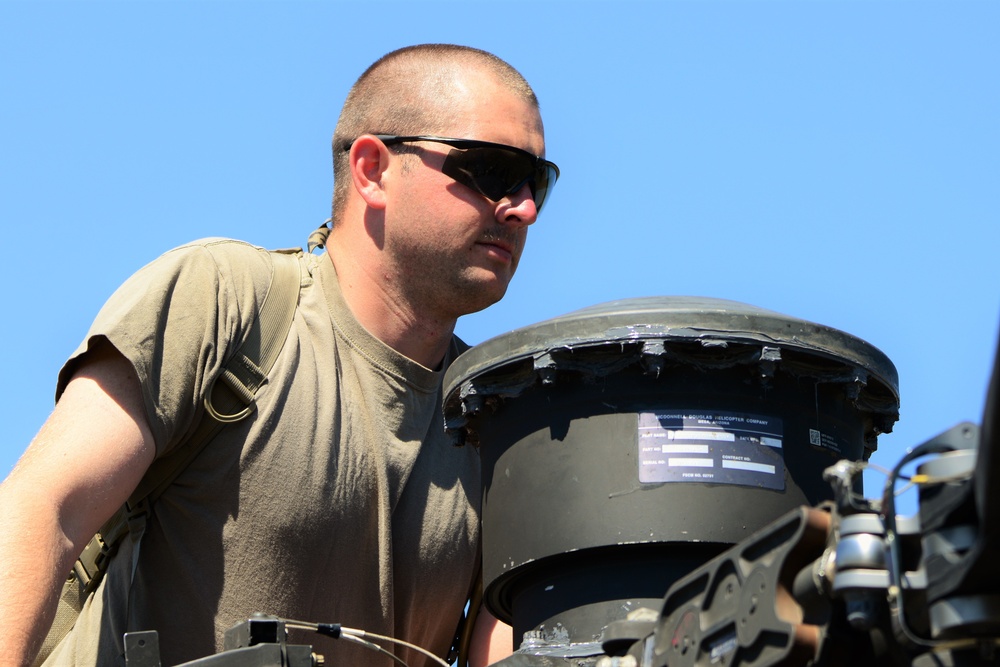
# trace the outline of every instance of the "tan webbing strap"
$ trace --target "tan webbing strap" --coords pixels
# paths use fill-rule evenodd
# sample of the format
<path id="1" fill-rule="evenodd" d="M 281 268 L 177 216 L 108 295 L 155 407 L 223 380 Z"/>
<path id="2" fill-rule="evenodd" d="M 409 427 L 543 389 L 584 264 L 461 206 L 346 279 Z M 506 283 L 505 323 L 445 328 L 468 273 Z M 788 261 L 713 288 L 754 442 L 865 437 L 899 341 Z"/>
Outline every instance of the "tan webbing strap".
<path id="1" fill-rule="evenodd" d="M 319 228 L 310 234 L 307 241 L 307 252 L 311 253 L 317 248 L 325 248 L 328 238 L 331 232 L 332 218 L 328 218 Z"/>
<path id="2" fill-rule="evenodd" d="M 38 654 L 31 667 L 38 667 L 54 649 L 58 643 L 72 628 L 82 608 L 86 596 L 83 586 L 72 571 L 63 587 L 54 620 Z"/>
<path id="3" fill-rule="evenodd" d="M 150 505 L 173 481 L 225 424 L 244 418 L 252 412 L 255 396 L 278 356 L 291 325 L 297 304 L 300 281 L 298 250 L 270 252 L 272 275 L 268 291 L 244 343 L 227 363 L 221 376 L 222 382 L 214 381 L 205 400 L 208 415 L 202 419 L 190 438 L 170 454 L 154 461 L 125 505 L 104 525 L 87 546 L 76 563 L 67 586 L 71 583 L 85 591 L 79 602 L 96 587 L 121 539 L 128 533 L 135 543 L 141 538 Z M 137 547 L 133 552 L 133 576 L 138 552 Z M 67 595 L 64 586 L 64 599 L 77 599 Z"/>
<path id="4" fill-rule="evenodd" d="M 203 418 L 197 429 L 187 442 L 173 453 L 154 462 L 133 493 L 126 504 L 130 514 L 141 513 L 144 499 L 147 505 L 156 499 L 186 466 L 195 458 L 202 448 L 224 425 L 244 418 L 252 412 L 254 397 L 277 358 L 291 325 L 295 310 L 300 282 L 299 266 L 297 256 L 283 252 L 272 252 L 272 280 L 267 294 L 244 343 L 227 363 L 223 372 L 210 388 L 205 400 L 206 412 L 214 418 Z"/>

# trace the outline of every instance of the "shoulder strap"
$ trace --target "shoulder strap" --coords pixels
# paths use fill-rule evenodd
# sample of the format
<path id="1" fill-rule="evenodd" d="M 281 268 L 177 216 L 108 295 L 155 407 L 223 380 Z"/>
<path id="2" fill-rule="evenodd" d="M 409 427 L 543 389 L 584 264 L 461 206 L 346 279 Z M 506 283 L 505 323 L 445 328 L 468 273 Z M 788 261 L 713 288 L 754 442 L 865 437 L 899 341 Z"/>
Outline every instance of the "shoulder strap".
<path id="1" fill-rule="evenodd" d="M 272 275 L 268 291 L 243 344 L 226 364 L 222 372 L 209 389 L 205 401 L 206 413 L 190 438 L 171 454 L 154 461 L 125 505 L 109 519 L 86 547 L 74 567 L 74 574 L 86 594 L 95 588 L 107 567 L 107 561 L 127 532 L 135 543 L 141 538 L 150 506 L 204 447 L 226 424 L 238 421 L 252 413 L 256 394 L 277 358 L 291 325 L 297 304 L 300 279 L 298 249 L 270 252 Z M 133 558 L 133 575 L 136 563 Z"/>

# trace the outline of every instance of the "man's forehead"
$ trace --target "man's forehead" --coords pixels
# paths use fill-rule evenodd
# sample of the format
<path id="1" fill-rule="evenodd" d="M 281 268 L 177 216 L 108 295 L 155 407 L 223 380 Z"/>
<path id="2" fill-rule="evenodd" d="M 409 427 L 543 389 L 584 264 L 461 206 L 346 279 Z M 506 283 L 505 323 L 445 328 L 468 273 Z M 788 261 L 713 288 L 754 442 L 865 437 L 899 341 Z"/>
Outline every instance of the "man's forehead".
<path id="1" fill-rule="evenodd" d="M 491 75 L 478 77 L 468 74 L 461 79 L 461 83 L 450 90 L 447 99 L 438 99 L 442 119 L 447 127 L 440 128 L 441 133 L 462 138 L 478 139 L 515 145 L 536 154 L 544 152 L 544 127 L 538 108 L 529 100 Z"/>

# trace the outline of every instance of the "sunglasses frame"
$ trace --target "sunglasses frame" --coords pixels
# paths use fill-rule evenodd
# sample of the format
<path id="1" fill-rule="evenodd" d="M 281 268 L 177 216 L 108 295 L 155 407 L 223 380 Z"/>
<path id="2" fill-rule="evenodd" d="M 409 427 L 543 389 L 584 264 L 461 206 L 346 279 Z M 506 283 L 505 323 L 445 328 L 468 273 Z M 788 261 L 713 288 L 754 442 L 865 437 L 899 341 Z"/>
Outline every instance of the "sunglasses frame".
<path id="1" fill-rule="evenodd" d="M 454 151 L 449 152 L 442 167 L 442 172 L 492 201 L 496 202 L 519 191 L 525 184 L 529 184 L 536 207 L 536 211 L 540 211 L 552 187 L 560 175 L 559 168 L 554 163 L 520 148 L 504 144 L 479 140 L 454 138 L 431 135 L 404 135 L 372 134 L 387 146 L 403 143 L 421 142 L 425 141 L 446 144 L 459 151 L 481 148 L 488 148 L 521 156 L 527 159 L 533 170 L 530 174 L 501 193 L 486 193 L 471 175 L 461 169 L 448 166 L 453 157 Z M 350 150 L 353 141 L 345 146 L 345 151 Z M 544 180 L 544 188 L 539 188 L 540 180 Z"/>

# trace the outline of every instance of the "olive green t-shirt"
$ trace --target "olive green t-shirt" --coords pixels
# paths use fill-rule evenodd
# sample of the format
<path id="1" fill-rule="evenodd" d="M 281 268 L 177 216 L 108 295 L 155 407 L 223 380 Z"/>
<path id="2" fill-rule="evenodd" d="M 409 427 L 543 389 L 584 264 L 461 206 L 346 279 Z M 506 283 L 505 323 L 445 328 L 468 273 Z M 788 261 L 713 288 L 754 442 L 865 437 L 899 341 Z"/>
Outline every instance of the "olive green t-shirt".
<path id="1" fill-rule="evenodd" d="M 479 488 L 479 456 L 472 447 L 455 448 L 444 436 L 440 389 L 444 370 L 462 348 L 457 338 L 440 370 L 431 371 L 381 343 L 356 321 L 343 299 L 329 256 L 300 255 L 301 283 L 298 308 L 282 351 L 257 397 L 255 412 L 242 422 L 226 426 L 159 498 L 140 546 L 136 575 L 129 588 L 133 545 L 126 539 L 99 588 L 87 603 L 72 633 L 56 648 L 47 665 L 123 665 L 122 634 L 130 630 L 157 630 L 164 666 L 219 652 L 224 630 L 257 612 L 305 621 L 335 623 L 403 639 L 445 655 L 477 569 Z M 111 342 L 135 367 L 158 455 L 182 445 L 202 417 L 204 396 L 230 353 L 239 346 L 267 291 L 270 260 L 261 249 L 241 242 L 211 239 L 172 250 L 135 274 L 111 298 L 60 375 L 60 393 L 83 355 L 98 342 Z M 311 644 L 334 665 L 390 665 L 387 659 L 344 642 L 295 631 L 290 642 Z M 411 665 L 425 664 L 417 653 L 399 653 Z"/>

